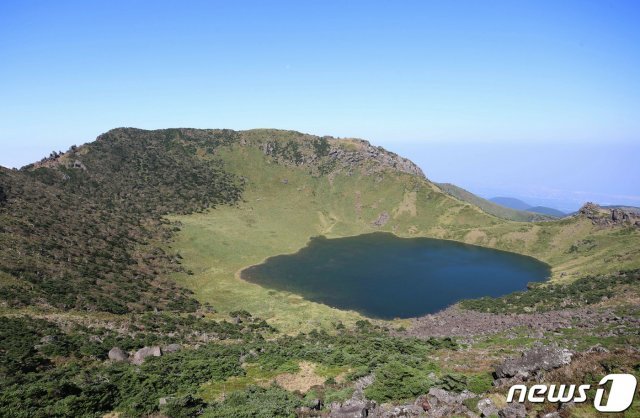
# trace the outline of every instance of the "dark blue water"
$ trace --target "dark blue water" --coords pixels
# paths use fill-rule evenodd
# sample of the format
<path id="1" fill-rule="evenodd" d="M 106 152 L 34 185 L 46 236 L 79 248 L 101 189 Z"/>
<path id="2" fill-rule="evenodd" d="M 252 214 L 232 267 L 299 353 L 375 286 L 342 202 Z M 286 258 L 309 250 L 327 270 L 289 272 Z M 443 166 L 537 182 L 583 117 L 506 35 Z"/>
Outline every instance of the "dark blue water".
<path id="1" fill-rule="evenodd" d="M 371 317 L 387 319 L 413 317 L 436 312 L 460 300 L 485 296 L 498 296 L 525 289 L 528 282 L 542 281 L 551 275 L 549 266 L 531 257 L 444 240 L 424 238 L 399 238 L 389 233 L 374 233 L 352 237 L 335 239 L 313 238 L 306 247 L 294 254 L 271 257 L 262 264 L 247 268 L 240 274 L 243 279 L 270 288 L 296 293 L 308 299 L 342 309 L 354 310 Z"/>

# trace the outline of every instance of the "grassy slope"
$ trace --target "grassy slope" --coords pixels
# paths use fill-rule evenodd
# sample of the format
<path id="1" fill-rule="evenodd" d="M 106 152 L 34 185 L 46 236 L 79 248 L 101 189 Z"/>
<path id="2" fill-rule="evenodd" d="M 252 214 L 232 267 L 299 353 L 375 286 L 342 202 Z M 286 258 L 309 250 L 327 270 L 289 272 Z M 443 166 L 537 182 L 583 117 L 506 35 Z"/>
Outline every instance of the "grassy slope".
<path id="1" fill-rule="evenodd" d="M 221 207 L 204 214 L 175 217 L 183 223 L 183 229 L 171 247 L 184 255 L 185 266 L 193 271 L 195 275 L 176 274 L 176 280 L 193 290 L 201 301 L 211 302 L 219 311 L 246 309 L 287 331 L 311 328 L 339 320 L 349 323 L 359 318 L 358 314 L 336 310 L 320 304 L 309 302 L 296 295 L 277 292 L 238 279 L 238 271 L 270 256 L 298 251 L 313 236 L 339 237 L 381 230 L 393 232 L 401 236 L 424 236 L 451 239 L 530 255 L 549 263 L 553 268 L 553 280 L 570 280 L 583 274 L 604 272 L 626 267 L 640 267 L 640 234 L 636 231 L 621 229 L 598 229 L 585 219 L 569 219 L 535 224 L 510 222 L 488 215 L 477 208 L 446 195 L 431 183 L 407 174 L 387 172 L 383 175 L 364 175 L 358 172 L 316 177 L 309 175 L 305 167 L 294 168 L 275 163 L 255 147 L 235 145 L 223 148 L 216 154 L 226 162 L 226 169 L 248 178 L 243 202 L 236 207 Z M 392 216 L 389 222 L 380 229 L 371 224 L 384 210 Z"/>

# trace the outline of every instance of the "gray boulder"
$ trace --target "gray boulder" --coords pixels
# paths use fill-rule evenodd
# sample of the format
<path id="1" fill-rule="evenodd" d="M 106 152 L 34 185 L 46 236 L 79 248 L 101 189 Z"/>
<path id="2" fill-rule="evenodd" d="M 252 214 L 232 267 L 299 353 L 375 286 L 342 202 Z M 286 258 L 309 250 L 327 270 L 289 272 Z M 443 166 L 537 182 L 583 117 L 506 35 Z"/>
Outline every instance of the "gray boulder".
<path id="1" fill-rule="evenodd" d="M 108 356 L 109 360 L 117 362 L 128 361 L 129 357 L 128 353 L 117 347 L 113 347 L 108 353 Z"/>
<path id="2" fill-rule="evenodd" d="M 429 417 L 440 418 L 455 416 L 474 416 L 475 414 L 466 407 L 463 402 L 469 399 L 477 397 L 475 395 L 467 391 L 460 393 L 449 392 L 440 388 L 431 388 L 427 395 L 428 406 L 424 409 L 429 409 Z"/>
<path id="3" fill-rule="evenodd" d="M 182 347 L 180 344 L 174 343 L 166 346 L 162 347 L 161 352 L 164 353 L 171 353 L 175 352 L 180 351 Z"/>
<path id="4" fill-rule="evenodd" d="M 511 403 L 504 408 L 499 411 L 498 416 L 501 418 L 526 418 L 527 413 L 526 408 L 524 404 L 516 403 Z"/>
<path id="5" fill-rule="evenodd" d="M 138 365 L 142 364 L 146 358 L 151 357 L 159 357 L 163 354 L 159 346 L 153 346 L 151 347 L 144 347 L 139 350 L 134 354 L 133 358 L 132 363 Z"/>
<path id="6" fill-rule="evenodd" d="M 375 402 L 362 400 L 350 399 L 341 404 L 337 403 L 333 403 L 330 408 L 331 411 L 328 417 L 335 418 L 363 418 L 368 417 L 370 413 L 376 406 Z"/>
<path id="7" fill-rule="evenodd" d="M 556 346 L 539 346 L 524 352 L 520 358 L 512 358 L 507 360 L 502 364 L 496 368 L 495 374 L 498 379 L 510 378 L 515 377 L 525 380 L 531 377 L 536 373 L 540 371 L 547 371 L 564 366 L 571 362 L 572 354 L 569 350 L 560 348 Z"/>
<path id="8" fill-rule="evenodd" d="M 498 415 L 499 410 L 495 404 L 489 399 L 485 398 L 478 402 L 477 407 L 481 414 L 481 417 L 489 417 Z"/>

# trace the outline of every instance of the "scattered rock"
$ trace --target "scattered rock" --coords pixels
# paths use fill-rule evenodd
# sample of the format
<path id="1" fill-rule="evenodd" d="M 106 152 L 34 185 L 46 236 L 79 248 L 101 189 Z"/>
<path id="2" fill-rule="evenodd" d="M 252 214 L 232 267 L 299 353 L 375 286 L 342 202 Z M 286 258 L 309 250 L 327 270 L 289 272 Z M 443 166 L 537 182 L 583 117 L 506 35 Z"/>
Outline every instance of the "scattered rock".
<path id="1" fill-rule="evenodd" d="M 79 160 L 75 160 L 72 165 L 71 168 L 78 169 L 85 171 L 87 170 L 86 166 Z"/>
<path id="2" fill-rule="evenodd" d="M 475 414 L 466 407 L 463 402 L 477 396 L 467 391 L 458 394 L 438 388 L 431 388 L 427 395 L 427 399 L 429 406 L 429 416 L 436 418 L 455 416 L 474 416 Z"/>
<path id="3" fill-rule="evenodd" d="M 51 335 L 45 335 L 47 336 L 43 336 L 40 340 L 40 343 L 44 345 L 45 344 L 49 344 L 54 342 L 55 340 L 56 342 L 56 337 Z"/>
<path id="4" fill-rule="evenodd" d="M 375 401 L 350 399 L 341 404 L 337 403 L 332 403 L 330 409 L 329 417 L 334 418 L 363 418 L 368 417 L 370 412 L 376 407 Z"/>
<path id="5" fill-rule="evenodd" d="M 527 414 L 526 408 L 524 404 L 516 403 L 509 404 L 498 412 L 498 416 L 501 418 L 526 418 L 526 412 Z"/>
<path id="6" fill-rule="evenodd" d="M 117 347 L 113 347 L 108 353 L 108 356 L 109 360 L 117 362 L 128 361 L 129 357 L 128 353 Z"/>
<path id="7" fill-rule="evenodd" d="M 144 347 L 139 350 L 134 354 L 133 358 L 132 363 L 138 365 L 142 364 L 146 358 L 151 357 L 159 357 L 163 354 L 159 346 L 153 346 L 151 347 Z"/>
<path id="8" fill-rule="evenodd" d="M 182 347 L 180 344 L 174 343 L 166 346 L 162 347 L 161 352 L 164 353 L 171 353 L 175 352 L 180 351 Z"/>
<path id="9" fill-rule="evenodd" d="M 586 353 L 609 353 L 609 351 L 607 348 L 603 347 L 600 345 L 596 345 L 592 347 L 590 347 L 587 351 L 586 349 Z"/>
<path id="10" fill-rule="evenodd" d="M 296 408 L 295 413 L 296 411 L 296 417 L 299 418 L 306 417 L 310 417 L 311 415 L 311 408 L 304 406 L 302 407 L 300 407 Z"/>
<path id="11" fill-rule="evenodd" d="M 524 352 L 520 358 L 512 358 L 507 360 L 501 365 L 496 368 L 495 374 L 498 379 L 517 377 L 526 380 L 539 371 L 548 371 L 569 364 L 571 361 L 572 354 L 569 350 L 560 348 L 552 345 L 553 346 L 542 346 L 536 347 Z"/>
<path id="12" fill-rule="evenodd" d="M 498 415 L 499 410 L 495 404 L 490 400 L 490 399 L 486 398 L 479 401 L 477 405 L 477 409 L 481 412 L 481 417 L 489 417 Z"/>
<path id="13" fill-rule="evenodd" d="M 321 400 L 319 399 L 315 399 L 311 402 L 310 407 L 313 410 L 318 410 L 322 409 L 323 404 Z"/>

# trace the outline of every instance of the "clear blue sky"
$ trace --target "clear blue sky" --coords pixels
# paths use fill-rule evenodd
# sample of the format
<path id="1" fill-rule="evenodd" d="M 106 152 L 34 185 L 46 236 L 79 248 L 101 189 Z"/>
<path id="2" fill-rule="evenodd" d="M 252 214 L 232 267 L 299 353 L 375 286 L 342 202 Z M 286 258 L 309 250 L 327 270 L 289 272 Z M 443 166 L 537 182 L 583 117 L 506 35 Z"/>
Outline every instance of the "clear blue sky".
<path id="1" fill-rule="evenodd" d="M 608 200 L 640 205 L 640 168 L 635 165 L 640 149 L 640 2 L 634 1 L 320 1 L 252 2 L 144 1 L 1 1 L 0 8 L 0 165 L 21 166 L 55 150 L 91 140 L 102 132 L 117 126 L 231 128 L 275 127 L 336 136 L 361 136 L 420 162 L 428 176 L 440 181 L 451 181 L 482 194 L 505 194 L 544 198 L 554 190 L 559 195 L 585 192 L 584 199 Z M 558 173 L 572 173 L 559 180 Z"/>

